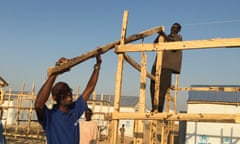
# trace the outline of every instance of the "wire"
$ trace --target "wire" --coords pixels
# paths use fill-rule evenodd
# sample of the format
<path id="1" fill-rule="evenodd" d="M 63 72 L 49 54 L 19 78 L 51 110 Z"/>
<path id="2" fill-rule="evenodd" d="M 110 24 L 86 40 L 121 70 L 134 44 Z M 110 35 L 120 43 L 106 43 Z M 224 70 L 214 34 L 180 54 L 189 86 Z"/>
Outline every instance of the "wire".
<path id="1" fill-rule="evenodd" d="M 184 24 L 185 26 L 189 26 L 202 25 L 215 24 L 227 23 L 231 23 L 240 22 L 240 20 L 227 20 L 223 21 L 217 21 L 207 22 L 203 22 L 188 24 Z"/>

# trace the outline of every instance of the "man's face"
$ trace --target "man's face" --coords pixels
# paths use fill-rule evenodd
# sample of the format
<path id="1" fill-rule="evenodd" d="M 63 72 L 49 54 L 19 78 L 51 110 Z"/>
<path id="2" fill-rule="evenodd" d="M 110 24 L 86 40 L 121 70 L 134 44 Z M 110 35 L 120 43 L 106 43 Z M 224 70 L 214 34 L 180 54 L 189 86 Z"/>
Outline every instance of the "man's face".
<path id="1" fill-rule="evenodd" d="M 92 112 L 86 111 L 85 112 L 85 118 L 87 121 L 91 120 Z"/>
<path id="2" fill-rule="evenodd" d="M 171 34 L 177 34 L 179 31 L 179 27 L 176 25 L 172 25 L 171 30 Z"/>
<path id="3" fill-rule="evenodd" d="M 66 106 L 70 106 L 71 105 L 73 101 L 72 92 L 68 92 L 68 93 L 65 97 L 61 98 L 61 105 Z"/>

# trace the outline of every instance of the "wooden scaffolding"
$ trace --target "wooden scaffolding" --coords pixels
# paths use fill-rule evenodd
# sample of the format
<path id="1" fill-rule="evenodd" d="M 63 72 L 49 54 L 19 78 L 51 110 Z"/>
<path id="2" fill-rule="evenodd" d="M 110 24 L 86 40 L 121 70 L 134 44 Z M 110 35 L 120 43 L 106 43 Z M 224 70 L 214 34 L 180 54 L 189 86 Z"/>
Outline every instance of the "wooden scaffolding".
<path id="1" fill-rule="evenodd" d="M 119 45 L 115 47 L 115 51 L 118 57 L 118 62 L 116 76 L 115 92 L 114 107 L 114 111 L 105 118 L 110 121 L 108 144 L 109 143 L 117 144 L 118 142 L 117 135 L 118 137 L 118 128 L 119 120 L 124 119 L 128 119 L 135 120 L 134 139 L 134 144 L 143 144 L 144 132 L 144 120 L 152 121 L 151 122 L 150 138 L 148 143 L 155 144 L 169 144 L 167 143 L 174 144 L 174 135 L 171 131 L 172 126 L 173 128 L 174 121 L 188 121 L 211 122 L 219 122 L 240 123 L 240 114 L 215 114 L 193 113 L 189 114 L 185 113 L 177 113 L 176 104 L 177 95 L 177 91 L 181 90 L 220 91 L 225 91 L 240 92 L 240 88 L 221 88 L 217 87 L 195 88 L 178 88 L 178 75 L 176 75 L 176 84 L 170 89 L 174 91 L 174 96 L 170 96 L 170 93 L 167 94 L 166 112 L 161 113 L 155 112 L 145 112 L 146 83 L 146 78 L 148 77 L 155 80 L 155 92 L 154 96 L 155 104 L 158 105 L 158 91 L 160 83 L 159 77 L 156 77 L 147 72 L 146 67 L 147 69 L 146 51 L 156 51 L 157 53 L 156 75 L 160 75 L 161 69 L 163 51 L 172 50 L 184 50 L 216 48 L 225 48 L 240 47 L 240 38 L 223 38 L 204 40 L 185 41 L 177 42 L 172 42 L 164 43 L 164 38 L 160 37 L 158 44 L 152 43 L 148 44 L 144 43 L 136 44 L 126 44 L 126 35 L 128 19 L 128 11 L 124 11 L 121 36 Z M 127 62 L 140 72 L 140 80 L 139 85 L 140 89 L 139 104 L 139 108 L 138 112 L 131 113 L 125 112 L 120 112 L 120 101 L 122 82 L 124 63 L 125 60 Z M 141 64 L 139 64 L 126 54 L 128 52 L 141 52 Z M 170 113 L 169 103 L 174 102 L 174 112 Z M 160 30 L 164 30 L 163 25 Z M 161 134 L 161 139 L 157 138 Z M 160 122 L 161 124 L 161 130 L 160 127 Z"/>

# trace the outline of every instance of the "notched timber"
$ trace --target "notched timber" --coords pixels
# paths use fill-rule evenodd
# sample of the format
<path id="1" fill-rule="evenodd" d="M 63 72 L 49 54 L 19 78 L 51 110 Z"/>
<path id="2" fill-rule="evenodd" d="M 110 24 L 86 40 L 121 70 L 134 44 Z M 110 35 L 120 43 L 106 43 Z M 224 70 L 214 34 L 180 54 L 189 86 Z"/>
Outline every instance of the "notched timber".
<path id="1" fill-rule="evenodd" d="M 240 38 L 217 38 L 219 39 L 200 40 L 185 41 L 177 42 L 165 42 L 145 44 L 130 44 L 118 46 L 115 49 L 116 52 L 130 52 L 149 51 L 170 50 L 187 50 L 198 49 L 217 48 L 235 48 L 240 47 Z"/>

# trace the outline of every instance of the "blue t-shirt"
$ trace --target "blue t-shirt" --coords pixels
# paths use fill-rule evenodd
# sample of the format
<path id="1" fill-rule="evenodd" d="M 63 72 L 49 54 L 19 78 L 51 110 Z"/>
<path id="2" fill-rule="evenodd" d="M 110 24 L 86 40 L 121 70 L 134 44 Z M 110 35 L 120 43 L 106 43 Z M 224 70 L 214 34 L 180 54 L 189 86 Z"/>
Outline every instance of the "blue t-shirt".
<path id="1" fill-rule="evenodd" d="M 79 144 L 79 123 L 78 121 L 80 117 L 87 108 L 87 105 L 81 95 L 72 105 L 70 109 L 67 113 L 61 111 L 54 106 L 52 109 L 48 109 L 45 105 L 44 110 L 44 119 L 39 121 L 45 131 L 47 139 L 47 143 L 50 144 Z"/>

